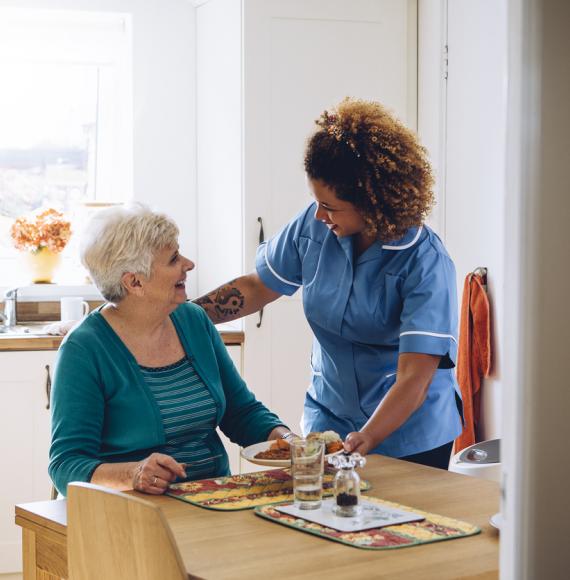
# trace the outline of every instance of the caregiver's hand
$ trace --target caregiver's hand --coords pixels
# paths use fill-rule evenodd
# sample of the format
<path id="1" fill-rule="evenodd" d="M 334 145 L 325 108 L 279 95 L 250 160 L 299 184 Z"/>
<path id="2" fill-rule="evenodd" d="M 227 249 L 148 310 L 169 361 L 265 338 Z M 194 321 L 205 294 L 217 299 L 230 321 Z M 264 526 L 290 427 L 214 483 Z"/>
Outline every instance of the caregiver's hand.
<path id="1" fill-rule="evenodd" d="M 178 477 L 182 478 L 186 478 L 186 473 L 184 467 L 173 458 L 171 456 L 159 453 L 153 453 L 148 457 L 135 465 L 132 481 L 134 490 L 157 495 L 163 494 L 171 483 Z"/>
<path id="2" fill-rule="evenodd" d="M 369 451 L 375 447 L 376 445 L 371 436 L 364 432 L 352 432 L 347 435 L 344 443 L 344 447 L 347 452 L 357 452 L 365 456 Z"/>

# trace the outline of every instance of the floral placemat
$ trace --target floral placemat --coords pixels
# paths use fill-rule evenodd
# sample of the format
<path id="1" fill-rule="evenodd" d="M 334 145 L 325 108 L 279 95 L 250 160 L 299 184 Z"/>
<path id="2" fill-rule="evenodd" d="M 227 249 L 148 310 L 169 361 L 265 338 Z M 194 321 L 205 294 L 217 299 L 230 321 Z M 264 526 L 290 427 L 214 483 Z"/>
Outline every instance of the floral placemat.
<path id="1" fill-rule="evenodd" d="M 268 504 L 284 502 L 293 500 L 293 487 L 291 475 L 287 470 L 281 469 L 263 471 L 231 476 L 180 483 L 171 485 L 165 495 L 205 508 L 225 511 L 250 509 Z M 333 482 L 335 471 L 326 470 L 323 479 L 323 496 L 332 495 Z M 361 488 L 364 492 L 372 487 L 367 481 L 361 480 Z"/>
<path id="2" fill-rule="evenodd" d="M 400 548 L 469 536 L 477 534 L 481 531 L 477 526 L 461 521 L 391 502 L 367 496 L 367 501 L 414 512 L 425 517 L 423 521 L 402 524 L 377 528 L 356 532 L 342 532 L 277 511 L 272 505 L 260 506 L 255 509 L 255 514 L 259 516 L 295 529 L 358 548 L 380 550 Z"/>

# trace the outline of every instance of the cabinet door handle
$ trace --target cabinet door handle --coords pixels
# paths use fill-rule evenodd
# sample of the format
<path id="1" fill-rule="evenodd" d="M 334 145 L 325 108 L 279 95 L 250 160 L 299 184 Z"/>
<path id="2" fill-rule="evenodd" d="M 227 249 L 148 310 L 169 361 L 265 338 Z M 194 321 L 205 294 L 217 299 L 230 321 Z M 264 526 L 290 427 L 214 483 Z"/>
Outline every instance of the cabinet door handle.
<path id="1" fill-rule="evenodd" d="M 45 365 L 46 375 L 46 380 L 45 387 L 47 400 L 46 407 L 45 407 L 48 411 L 50 408 L 51 384 L 50 366 L 49 365 Z"/>
<path id="2" fill-rule="evenodd" d="M 259 244 L 263 243 L 265 238 L 264 237 L 264 231 L 263 226 L 262 217 L 258 217 L 257 220 L 258 221 L 260 225 L 259 234 Z M 259 319 L 257 325 L 256 323 L 257 328 L 260 328 L 262 323 L 263 313 L 263 307 L 259 312 Z"/>

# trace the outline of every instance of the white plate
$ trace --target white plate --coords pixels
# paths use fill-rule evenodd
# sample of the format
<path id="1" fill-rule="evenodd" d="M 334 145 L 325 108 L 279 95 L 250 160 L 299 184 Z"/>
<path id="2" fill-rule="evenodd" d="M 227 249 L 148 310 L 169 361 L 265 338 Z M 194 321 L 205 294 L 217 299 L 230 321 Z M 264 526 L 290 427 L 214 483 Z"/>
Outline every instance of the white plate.
<path id="1" fill-rule="evenodd" d="M 290 467 L 291 463 L 290 459 L 270 460 L 272 459 L 259 459 L 255 458 L 255 455 L 262 451 L 267 451 L 273 442 L 274 441 L 265 441 L 247 447 L 242 449 L 240 453 L 241 457 L 252 463 L 263 466 L 279 468 L 280 467 Z M 336 454 L 336 453 L 325 455 L 325 459 Z M 337 452 L 338 453 L 343 452 L 341 451 Z"/>
<path id="2" fill-rule="evenodd" d="M 489 521 L 492 526 L 498 530 L 500 530 L 502 523 L 502 517 L 501 513 L 497 513 L 492 516 L 491 517 Z"/>

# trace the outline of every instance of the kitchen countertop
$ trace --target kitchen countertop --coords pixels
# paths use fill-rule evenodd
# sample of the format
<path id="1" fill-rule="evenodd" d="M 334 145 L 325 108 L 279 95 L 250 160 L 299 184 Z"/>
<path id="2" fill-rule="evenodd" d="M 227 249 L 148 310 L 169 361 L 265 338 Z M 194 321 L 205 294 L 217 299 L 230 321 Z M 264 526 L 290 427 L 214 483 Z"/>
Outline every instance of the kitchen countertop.
<path id="1" fill-rule="evenodd" d="M 63 337 L 44 334 L 41 334 L 41 329 L 45 324 L 32 323 L 34 324 L 23 324 L 22 326 L 28 328 L 28 332 L 0 334 L 0 352 L 57 350 L 62 341 Z M 225 345 L 228 346 L 242 345 L 244 342 L 244 332 L 238 329 L 233 328 L 229 325 L 219 325 L 218 329 Z"/>

